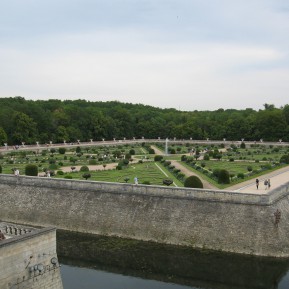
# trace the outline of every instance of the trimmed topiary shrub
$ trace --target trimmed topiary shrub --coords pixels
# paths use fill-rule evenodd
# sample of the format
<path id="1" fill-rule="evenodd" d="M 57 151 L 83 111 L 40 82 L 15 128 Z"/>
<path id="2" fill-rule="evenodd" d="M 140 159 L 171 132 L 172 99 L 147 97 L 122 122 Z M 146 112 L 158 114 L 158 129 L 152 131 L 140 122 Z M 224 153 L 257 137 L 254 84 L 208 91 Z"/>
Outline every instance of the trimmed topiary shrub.
<path id="1" fill-rule="evenodd" d="M 184 183 L 184 187 L 197 188 L 203 188 L 203 184 L 201 180 L 196 176 L 191 176 L 187 178 L 186 179 Z"/>
<path id="2" fill-rule="evenodd" d="M 50 153 L 54 154 L 56 151 L 56 149 L 55 148 L 51 148 L 50 151 Z"/>
<path id="3" fill-rule="evenodd" d="M 163 158 L 163 156 L 159 155 L 155 155 L 154 160 L 155 161 L 161 161 Z"/>
<path id="4" fill-rule="evenodd" d="M 221 169 L 219 173 L 218 179 L 218 183 L 223 184 L 229 184 L 230 182 L 230 176 L 228 171 L 224 169 Z"/>
<path id="5" fill-rule="evenodd" d="M 58 149 L 60 155 L 61 154 L 65 154 L 66 150 L 66 148 L 62 147 Z"/>
<path id="6" fill-rule="evenodd" d="M 172 183 L 173 185 L 173 180 L 171 179 L 163 179 L 163 184 L 167 186 L 171 185 Z"/>
<path id="7" fill-rule="evenodd" d="M 89 170 L 90 169 L 86 166 L 82 166 L 80 169 L 80 172 L 88 172 Z"/>
<path id="8" fill-rule="evenodd" d="M 131 155 L 135 155 L 135 150 L 134 149 L 130 149 L 129 154 Z"/>
<path id="9" fill-rule="evenodd" d="M 171 161 L 166 161 L 162 164 L 164 164 L 164 166 L 170 166 L 171 165 Z"/>
<path id="10" fill-rule="evenodd" d="M 91 174 L 89 173 L 85 173 L 81 176 L 86 179 L 86 180 L 91 177 Z"/>
<path id="11" fill-rule="evenodd" d="M 247 165 L 247 169 L 250 173 L 253 169 L 253 167 L 249 165 L 248 167 Z"/>
<path id="12" fill-rule="evenodd" d="M 289 164 L 289 155 L 287 154 L 288 155 L 283 155 L 280 159 L 280 163 Z"/>
<path id="13" fill-rule="evenodd" d="M 67 179 L 72 179 L 74 178 L 70 175 L 65 175 L 64 178 Z"/>
<path id="14" fill-rule="evenodd" d="M 183 161 L 183 162 L 187 160 L 187 156 L 186 155 L 182 155 L 181 157 L 181 161 Z"/>
<path id="15" fill-rule="evenodd" d="M 29 164 L 25 166 L 25 175 L 30 176 L 38 176 L 38 166 L 33 164 Z"/>
<path id="16" fill-rule="evenodd" d="M 243 173 L 238 173 L 237 176 L 237 178 L 241 179 L 245 179 L 243 178 L 245 177 Z"/>
<path id="17" fill-rule="evenodd" d="M 169 151 L 170 154 L 176 154 L 176 150 L 174 148 L 170 148 Z"/>

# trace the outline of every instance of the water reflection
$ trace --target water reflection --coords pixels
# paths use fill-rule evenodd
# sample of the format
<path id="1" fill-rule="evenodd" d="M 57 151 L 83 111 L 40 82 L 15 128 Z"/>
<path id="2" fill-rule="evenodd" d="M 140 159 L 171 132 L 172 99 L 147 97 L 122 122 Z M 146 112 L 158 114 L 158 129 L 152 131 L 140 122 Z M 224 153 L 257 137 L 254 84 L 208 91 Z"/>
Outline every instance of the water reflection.
<path id="1" fill-rule="evenodd" d="M 289 282 L 287 273 L 289 266 L 289 260 L 262 258 L 224 254 L 218 254 L 210 252 L 202 252 L 183 247 L 167 246 L 154 243 L 116 238 L 95 236 L 92 235 L 59 231 L 57 237 L 58 255 L 62 264 L 66 264 L 62 268 L 64 287 L 68 276 L 72 284 L 76 284 L 76 280 L 82 280 L 81 288 L 100 288 L 117 289 L 123 288 L 127 289 L 134 288 L 168 288 L 175 289 L 184 288 L 237 289 L 247 289 L 255 288 L 266 289 L 275 288 L 281 289 L 289 287 Z M 102 286 L 97 287 L 95 281 Z M 70 285 L 67 289 L 74 289 Z"/>
<path id="2" fill-rule="evenodd" d="M 140 278 L 111 273 L 103 271 L 76 267 L 64 265 L 62 267 L 62 277 L 64 285 L 64 289 L 126 289 L 193 289 L 191 287 L 151 280 L 142 279 Z"/>

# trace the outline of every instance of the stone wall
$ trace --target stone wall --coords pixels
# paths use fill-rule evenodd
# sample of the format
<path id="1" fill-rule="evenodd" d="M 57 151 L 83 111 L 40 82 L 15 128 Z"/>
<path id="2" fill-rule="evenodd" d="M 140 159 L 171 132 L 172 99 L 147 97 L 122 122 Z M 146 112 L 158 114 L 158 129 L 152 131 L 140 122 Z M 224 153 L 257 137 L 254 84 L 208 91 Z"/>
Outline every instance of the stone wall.
<path id="1" fill-rule="evenodd" d="M 0 288 L 3 289 L 52 289 L 61 289 L 63 288 L 56 251 L 56 230 L 51 228 L 33 230 L 32 233 L 29 228 L 25 234 L 23 226 L 19 228 L 15 225 L 9 225 L 9 228 L 13 227 L 13 229 L 17 234 L 12 235 L 10 231 L 6 234 L 6 239 L 1 241 L 0 242 Z M 18 234 L 20 230 L 23 230 L 23 234 Z M 2 227 L 8 228 L 3 225 Z"/>
<path id="2" fill-rule="evenodd" d="M 289 257 L 289 201 L 288 196 L 289 188 L 288 184 L 272 190 L 268 195 L 246 194 L 236 192 L 204 190 L 181 188 L 124 184 L 31 177 L 17 177 L 9 175 L 0 175 L 0 199 L 1 205 L 0 220 L 4 220 L 36 225 L 51 226 L 67 230 L 96 234 L 155 241 L 163 243 L 181 245 L 230 252 L 266 256 Z M 281 211 L 281 217 L 279 225 L 275 224 L 276 219 L 274 215 L 277 209 Z"/>

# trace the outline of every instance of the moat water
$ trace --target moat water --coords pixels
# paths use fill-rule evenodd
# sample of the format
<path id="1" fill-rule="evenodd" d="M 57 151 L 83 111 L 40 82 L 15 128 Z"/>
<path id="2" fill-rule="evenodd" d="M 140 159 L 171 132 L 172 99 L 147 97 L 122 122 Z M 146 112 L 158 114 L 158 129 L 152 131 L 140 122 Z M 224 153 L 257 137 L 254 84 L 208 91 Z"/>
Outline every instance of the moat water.
<path id="1" fill-rule="evenodd" d="M 197 251 L 186 247 L 166 246 L 154 243 L 94 236 L 83 234 L 59 232 L 57 237 L 58 255 L 62 265 L 61 272 L 64 289 L 163 289 L 187 289 L 191 288 L 218 289 L 285 289 L 289 288 L 289 260 L 269 258 L 260 258 L 227 254 L 222 254 L 205 251 Z"/>

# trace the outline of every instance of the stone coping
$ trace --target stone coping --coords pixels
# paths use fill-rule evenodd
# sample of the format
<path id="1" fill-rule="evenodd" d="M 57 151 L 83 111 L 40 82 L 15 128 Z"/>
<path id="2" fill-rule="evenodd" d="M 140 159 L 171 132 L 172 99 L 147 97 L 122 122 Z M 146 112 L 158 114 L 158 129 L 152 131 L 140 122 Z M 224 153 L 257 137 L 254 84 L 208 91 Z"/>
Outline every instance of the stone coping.
<path id="1" fill-rule="evenodd" d="M 36 237 L 40 235 L 46 234 L 50 232 L 56 231 L 56 228 L 52 227 L 44 228 L 36 228 L 29 226 L 12 223 L 1 222 L 0 220 L 0 224 L 1 228 L 6 225 L 11 226 L 25 228 L 33 229 L 29 232 L 21 235 L 17 235 L 0 241 L 0 248 L 11 245 L 18 242 L 22 242 L 22 241 Z M 5 236 L 7 235 L 5 234 L 4 234 Z"/>
<path id="2" fill-rule="evenodd" d="M 138 185 L 122 183 L 105 182 L 78 180 L 62 179 L 39 177 L 23 176 L 19 176 L 0 174 L 0 184 L 6 184 L 12 186 L 30 186 L 37 187 L 80 191 L 84 193 L 88 191 L 119 194 L 142 195 L 156 197 L 197 200 L 201 201 L 222 202 L 247 204 L 256 205 L 270 205 L 289 194 L 289 182 L 279 186 L 271 190 L 266 194 L 256 194 L 225 190 L 198 189 L 169 187 L 146 185 Z"/>

